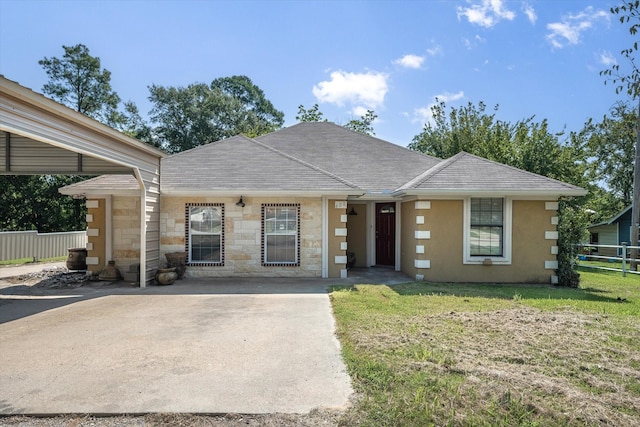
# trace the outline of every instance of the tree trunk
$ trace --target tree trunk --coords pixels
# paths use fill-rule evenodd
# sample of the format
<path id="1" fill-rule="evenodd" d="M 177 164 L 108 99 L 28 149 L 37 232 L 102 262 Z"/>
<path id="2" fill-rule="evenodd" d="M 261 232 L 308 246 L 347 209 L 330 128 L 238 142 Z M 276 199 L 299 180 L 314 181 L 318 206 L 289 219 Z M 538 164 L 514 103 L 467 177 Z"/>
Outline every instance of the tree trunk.
<path id="1" fill-rule="evenodd" d="M 630 245 L 634 246 L 638 246 L 639 242 L 638 241 L 640 217 L 640 136 L 640 96 L 638 102 L 638 114 L 636 124 L 636 148 L 635 153 L 634 176 L 632 211 L 630 235 Z M 631 249 L 630 257 L 632 258 L 631 264 L 631 268 L 636 271 L 638 270 L 638 249 L 636 248 Z"/>

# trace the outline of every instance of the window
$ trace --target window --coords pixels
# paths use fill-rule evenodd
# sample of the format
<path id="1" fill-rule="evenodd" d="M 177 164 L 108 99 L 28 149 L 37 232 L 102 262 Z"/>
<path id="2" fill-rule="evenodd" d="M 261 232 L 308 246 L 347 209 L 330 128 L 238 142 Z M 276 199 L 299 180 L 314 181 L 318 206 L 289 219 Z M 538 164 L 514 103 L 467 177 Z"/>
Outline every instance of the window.
<path id="1" fill-rule="evenodd" d="M 464 262 L 468 264 L 476 264 L 481 263 L 487 258 L 498 264 L 511 264 L 511 210 L 512 204 L 510 199 L 504 198 L 490 197 L 492 198 L 470 198 L 465 200 Z"/>
<path id="2" fill-rule="evenodd" d="M 224 239 L 223 225 L 224 223 L 224 208 L 222 204 L 212 204 L 203 203 L 199 204 L 187 204 L 186 209 L 186 228 L 187 232 L 186 241 L 187 250 L 190 264 L 209 265 L 224 265 L 224 253 L 223 249 Z"/>
<path id="3" fill-rule="evenodd" d="M 266 266 L 299 266 L 300 253 L 299 242 L 299 230 L 300 208 L 298 204 L 262 204 L 262 264 Z"/>
<path id="4" fill-rule="evenodd" d="M 470 256 L 503 256 L 503 199 L 499 198 L 471 198 L 470 234 L 469 238 L 470 246 Z"/>

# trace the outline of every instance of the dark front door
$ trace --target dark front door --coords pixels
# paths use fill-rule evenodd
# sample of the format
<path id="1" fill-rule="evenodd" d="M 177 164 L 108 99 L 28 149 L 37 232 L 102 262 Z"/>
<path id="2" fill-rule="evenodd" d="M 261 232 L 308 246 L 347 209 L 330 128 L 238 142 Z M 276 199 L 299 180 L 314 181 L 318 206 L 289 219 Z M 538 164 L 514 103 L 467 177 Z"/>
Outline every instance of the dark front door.
<path id="1" fill-rule="evenodd" d="M 376 265 L 391 266 L 395 266 L 395 203 L 376 203 Z"/>

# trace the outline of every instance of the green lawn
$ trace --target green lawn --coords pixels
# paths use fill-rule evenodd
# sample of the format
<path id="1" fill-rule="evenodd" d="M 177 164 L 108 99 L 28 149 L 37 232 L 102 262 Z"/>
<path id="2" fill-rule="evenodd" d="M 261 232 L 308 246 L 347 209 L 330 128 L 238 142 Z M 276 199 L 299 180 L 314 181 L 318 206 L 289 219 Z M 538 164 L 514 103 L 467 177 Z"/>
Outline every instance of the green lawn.
<path id="1" fill-rule="evenodd" d="M 366 284 L 334 289 L 331 297 L 343 352 L 358 398 L 342 419 L 342 425 L 393 426 L 465 425 L 472 426 L 640 425 L 640 276 L 622 277 L 620 273 L 581 271 L 581 289 L 572 289 L 541 285 L 489 285 L 412 283 L 390 286 Z"/>

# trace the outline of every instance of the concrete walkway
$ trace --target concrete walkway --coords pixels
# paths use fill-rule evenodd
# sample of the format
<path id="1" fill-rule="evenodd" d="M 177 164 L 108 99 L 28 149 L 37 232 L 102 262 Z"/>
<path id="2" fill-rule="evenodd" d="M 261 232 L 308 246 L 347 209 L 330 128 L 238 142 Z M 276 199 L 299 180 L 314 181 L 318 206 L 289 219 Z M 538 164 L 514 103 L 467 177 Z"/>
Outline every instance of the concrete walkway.
<path id="1" fill-rule="evenodd" d="M 127 286 L 87 287 L 65 290 L 28 289 L 24 286 L 3 286 L 0 292 L 0 414 L 48 414 L 71 413 L 107 414 L 171 412 L 192 413 L 305 413 L 316 407 L 344 407 L 353 391 L 342 361 L 326 287 L 334 282 L 320 279 L 184 279 L 171 286 L 151 286 L 143 289 Z"/>

